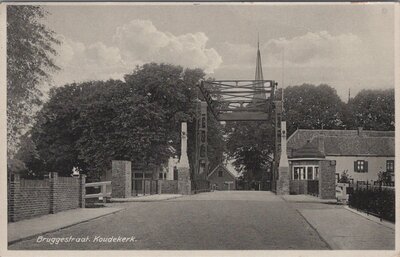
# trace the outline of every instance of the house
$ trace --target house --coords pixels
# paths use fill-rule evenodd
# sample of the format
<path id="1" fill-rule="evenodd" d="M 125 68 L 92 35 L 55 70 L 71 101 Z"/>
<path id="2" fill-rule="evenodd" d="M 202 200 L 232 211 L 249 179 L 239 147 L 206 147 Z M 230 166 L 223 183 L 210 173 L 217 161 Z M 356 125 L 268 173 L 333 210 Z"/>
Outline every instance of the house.
<path id="1" fill-rule="evenodd" d="M 395 142 L 395 135 L 394 131 L 370 131 L 359 128 L 356 130 L 321 130 L 299 129 L 294 132 L 287 140 L 287 148 L 289 163 L 291 183 L 290 182 L 291 191 L 297 193 L 304 193 L 303 185 L 297 181 L 318 180 L 319 176 L 319 171 L 318 162 L 321 160 L 330 160 L 334 162 L 336 166 L 336 179 L 338 180 L 341 174 L 346 171 L 352 181 L 358 181 L 370 182 L 378 180 L 378 173 L 388 171 L 394 178 Z"/>
<path id="2" fill-rule="evenodd" d="M 212 189 L 215 190 L 236 190 L 236 186 L 237 175 L 231 171 L 224 165 L 222 163 L 218 165 L 217 165 L 207 176 L 210 183 Z"/>

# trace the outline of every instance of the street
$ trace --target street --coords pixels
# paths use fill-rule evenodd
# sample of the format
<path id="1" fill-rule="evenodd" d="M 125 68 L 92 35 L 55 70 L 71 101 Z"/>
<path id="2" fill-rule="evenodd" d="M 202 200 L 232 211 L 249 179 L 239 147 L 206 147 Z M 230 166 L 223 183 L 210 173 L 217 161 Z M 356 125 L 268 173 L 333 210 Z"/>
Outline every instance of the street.
<path id="1" fill-rule="evenodd" d="M 185 250 L 251 250 L 266 249 L 270 250 L 279 249 L 329 249 L 328 245 L 322 240 L 316 232 L 292 206 L 279 197 L 270 192 L 256 191 L 251 192 L 239 191 L 232 191 L 228 192 L 216 192 L 204 193 L 161 202 L 150 202 L 118 203 L 119 206 L 124 205 L 124 210 L 117 213 L 83 223 L 51 233 L 45 234 L 39 241 L 37 237 L 26 241 L 22 241 L 9 246 L 9 249 L 40 249 L 44 250 L 59 249 L 67 250 L 100 249 L 120 249 Z M 57 244 L 44 241 L 43 238 L 66 238 L 64 237 L 83 238 L 89 238 L 89 241 L 60 242 Z M 100 242 L 99 238 L 126 237 L 128 242 Z M 128 239 L 133 237 L 135 238 L 134 242 Z"/>

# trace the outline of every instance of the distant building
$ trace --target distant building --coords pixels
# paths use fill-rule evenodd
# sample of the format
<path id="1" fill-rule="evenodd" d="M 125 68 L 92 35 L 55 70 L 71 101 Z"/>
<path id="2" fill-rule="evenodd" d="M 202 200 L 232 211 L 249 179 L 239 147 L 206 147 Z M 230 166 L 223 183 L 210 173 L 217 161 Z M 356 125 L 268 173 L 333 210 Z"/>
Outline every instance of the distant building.
<path id="1" fill-rule="evenodd" d="M 297 189 L 290 188 L 297 193 L 302 193 L 302 188 L 294 181 L 309 180 L 318 180 L 319 176 L 318 160 L 333 160 L 336 164 L 336 178 L 339 179 L 341 175 L 345 170 L 354 182 L 359 181 L 370 182 L 378 180 L 378 172 L 390 172 L 394 178 L 395 142 L 395 136 L 394 131 L 368 131 L 361 128 L 357 130 L 321 130 L 299 129 L 292 134 L 288 139 L 287 144 L 288 155 L 291 175 L 291 187 L 297 187 Z"/>
<path id="2" fill-rule="evenodd" d="M 232 172 L 228 170 L 226 166 L 222 164 L 218 164 L 208 175 L 208 179 L 210 182 L 211 188 L 214 190 L 236 190 L 236 186 L 237 175 Z"/>

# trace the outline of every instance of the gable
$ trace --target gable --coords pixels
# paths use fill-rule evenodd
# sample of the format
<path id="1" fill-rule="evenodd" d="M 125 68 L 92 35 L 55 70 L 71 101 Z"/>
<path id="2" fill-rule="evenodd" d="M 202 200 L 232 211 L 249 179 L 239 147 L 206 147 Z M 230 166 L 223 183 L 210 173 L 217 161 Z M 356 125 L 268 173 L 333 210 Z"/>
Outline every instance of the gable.
<path id="1" fill-rule="evenodd" d="M 223 172 L 222 173 L 222 177 L 226 178 L 227 177 L 231 178 L 232 179 L 236 179 L 236 176 L 233 174 L 228 170 L 221 164 L 220 164 L 215 168 L 212 170 L 208 176 L 208 178 L 214 178 L 212 177 L 218 178 L 219 176 L 219 171 Z"/>

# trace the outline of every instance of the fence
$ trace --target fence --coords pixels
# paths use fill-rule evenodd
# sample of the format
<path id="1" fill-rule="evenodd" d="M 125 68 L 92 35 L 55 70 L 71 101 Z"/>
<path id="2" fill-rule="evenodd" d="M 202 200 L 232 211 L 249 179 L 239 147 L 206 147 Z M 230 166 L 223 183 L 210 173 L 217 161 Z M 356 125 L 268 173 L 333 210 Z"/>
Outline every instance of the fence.
<path id="1" fill-rule="evenodd" d="M 349 196 L 349 206 L 367 213 L 378 217 L 382 220 L 383 219 L 393 222 L 395 222 L 395 192 L 394 187 L 390 187 L 386 186 L 366 184 L 356 183 L 353 188 L 353 192 Z"/>
<path id="2" fill-rule="evenodd" d="M 85 191 L 84 187 L 85 181 L 85 175 L 81 175 L 81 177 L 58 177 L 57 173 L 53 172 L 48 176 L 50 177 L 40 180 L 21 179 L 19 174 L 11 174 L 8 180 L 8 221 L 13 222 L 34 217 L 58 212 L 71 209 L 83 207 L 85 206 L 85 198 L 84 200 Z"/>
<path id="3" fill-rule="evenodd" d="M 103 200 L 105 203 L 107 198 L 111 198 L 111 189 L 112 191 L 111 185 L 111 181 L 105 181 L 103 182 L 86 183 L 85 186 L 86 191 L 85 195 L 85 199 L 91 199 L 98 198 L 99 200 Z"/>
<path id="4" fill-rule="evenodd" d="M 191 189 L 192 193 L 197 194 L 195 193 L 205 192 L 209 192 L 211 188 L 210 187 L 210 182 L 206 180 L 202 179 L 197 179 L 199 180 L 191 180 Z"/>

